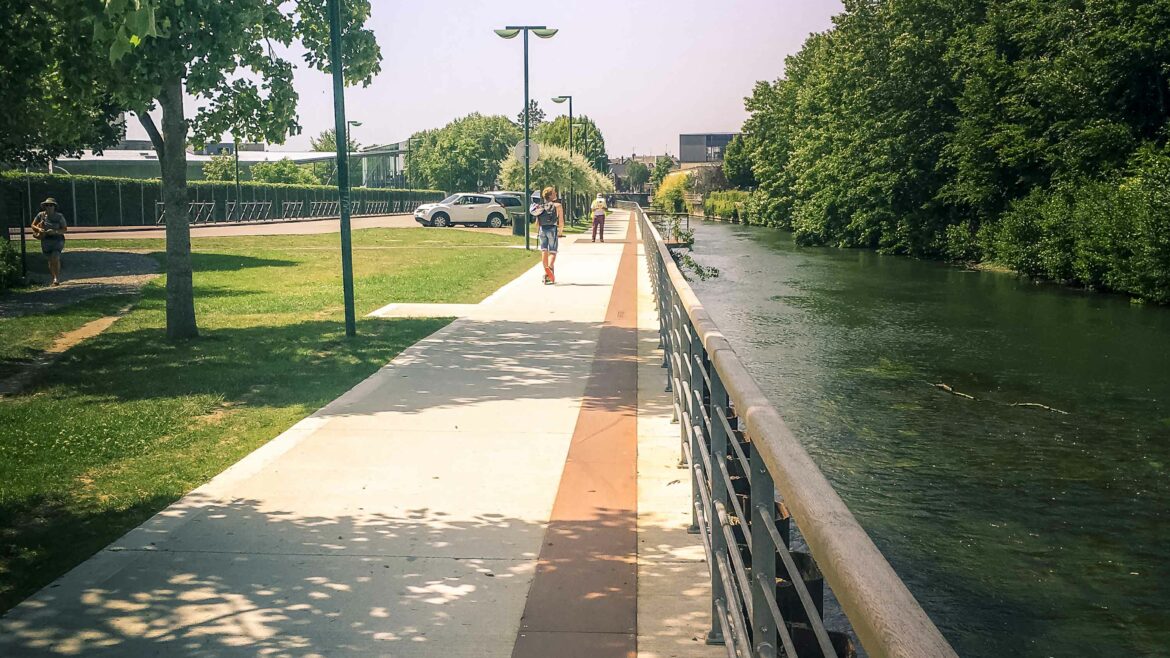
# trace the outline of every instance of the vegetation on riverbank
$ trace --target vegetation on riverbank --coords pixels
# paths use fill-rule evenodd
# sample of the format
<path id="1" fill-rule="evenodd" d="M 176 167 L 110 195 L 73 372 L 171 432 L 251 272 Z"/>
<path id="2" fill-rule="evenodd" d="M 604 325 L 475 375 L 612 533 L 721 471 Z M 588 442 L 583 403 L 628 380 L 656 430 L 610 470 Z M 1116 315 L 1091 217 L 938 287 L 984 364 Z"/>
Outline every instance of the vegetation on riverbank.
<path id="1" fill-rule="evenodd" d="M 1170 152 L 1166 151 L 1170 60 L 1170 13 L 1163 5 L 1124 0 L 1036 3 L 1013 0 L 979 0 L 961 3 L 915 0 L 908 2 L 848 3 L 831 31 L 811 36 L 801 51 L 787 59 L 784 79 L 757 85 L 747 103 L 744 143 L 758 187 L 747 207 L 748 221 L 791 229 L 800 243 L 875 248 L 890 253 L 969 261 L 997 261 L 1028 275 L 1123 292 L 1161 303 L 1170 302 Z"/>
<path id="2" fill-rule="evenodd" d="M 407 347 L 449 321 L 365 319 L 365 314 L 389 302 L 476 302 L 532 265 L 537 256 L 518 248 L 514 237 L 452 230 L 374 229 L 353 232 L 358 338 L 344 338 L 337 235 L 236 237 L 193 240 L 196 298 L 202 332 L 199 340 L 172 342 L 165 340 L 165 283 L 161 277 L 148 285 L 138 306 L 101 335 L 72 348 L 19 395 L 0 400 L 0 576 L 0 610 L 4 610 L 365 378 Z M 162 240 L 75 241 L 73 246 L 158 249 L 162 258 Z"/>

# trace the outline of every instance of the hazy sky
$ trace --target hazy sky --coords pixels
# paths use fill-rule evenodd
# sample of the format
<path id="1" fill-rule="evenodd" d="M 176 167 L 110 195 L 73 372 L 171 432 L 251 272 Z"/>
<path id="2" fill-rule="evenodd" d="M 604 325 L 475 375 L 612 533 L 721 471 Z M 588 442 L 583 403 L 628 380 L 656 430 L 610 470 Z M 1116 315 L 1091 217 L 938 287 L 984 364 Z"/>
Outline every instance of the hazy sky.
<path id="1" fill-rule="evenodd" d="M 679 133 L 737 131 L 746 117 L 742 101 L 757 80 L 772 80 L 782 75 L 784 57 L 798 50 L 808 34 L 829 28 L 831 17 L 843 8 L 838 0 L 608 0 L 572 1 L 373 0 L 372 26 L 383 53 L 382 71 L 369 88 L 349 87 L 346 98 L 348 118 L 364 122 L 352 134 L 363 145 L 403 140 L 416 130 L 438 127 L 472 111 L 513 117 L 523 108 L 522 39 L 503 40 L 491 30 L 509 24 L 544 24 L 561 30 L 553 39 L 530 38 L 530 93 L 551 118 L 568 110 L 548 100 L 554 95 L 573 94 L 575 114 L 589 114 L 603 131 L 610 156 L 668 152 L 677 154 Z M 303 135 L 291 137 L 282 150 L 308 149 L 308 137 L 333 126 L 330 78 L 324 74 L 303 68 L 296 75 Z M 132 138 L 142 130 L 132 121 Z"/>

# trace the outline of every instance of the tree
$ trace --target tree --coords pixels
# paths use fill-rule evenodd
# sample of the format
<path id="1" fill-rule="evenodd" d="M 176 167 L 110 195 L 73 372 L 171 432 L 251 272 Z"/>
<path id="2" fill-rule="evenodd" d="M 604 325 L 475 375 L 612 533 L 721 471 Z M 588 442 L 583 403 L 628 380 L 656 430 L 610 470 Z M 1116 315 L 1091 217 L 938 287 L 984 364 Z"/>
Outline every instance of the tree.
<path id="1" fill-rule="evenodd" d="M 656 161 L 651 174 L 651 179 L 655 188 L 660 187 L 665 177 L 674 169 L 674 163 L 672 159 L 668 157 L 659 157 Z"/>
<path id="2" fill-rule="evenodd" d="M 726 190 L 729 186 L 728 182 L 723 172 L 723 168 L 718 166 L 702 166 L 693 170 L 690 177 L 689 188 L 691 192 L 705 196 L 712 192 Z"/>
<path id="3" fill-rule="evenodd" d="M 417 133 L 411 137 L 412 146 L 407 164 L 414 187 L 426 187 L 451 191 L 469 191 L 494 184 L 499 176 L 501 162 L 522 138 L 521 130 L 504 116 L 488 116 L 474 113 L 453 121 L 442 128 Z"/>
<path id="4" fill-rule="evenodd" d="M 304 185 L 319 185 L 323 183 L 312 170 L 312 165 L 298 165 L 286 157 L 274 162 L 260 162 L 251 166 L 251 177 L 256 182 Z"/>
<path id="5" fill-rule="evenodd" d="M 536 131 L 543 123 L 546 116 L 545 112 L 540 107 L 536 99 L 530 99 L 529 104 L 529 127 L 530 133 Z M 518 115 L 515 123 L 519 126 L 520 130 L 523 131 L 525 118 L 523 109 Z"/>
<path id="6" fill-rule="evenodd" d="M 609 167 L 604 137 L 592 119 L 585 115 L 574 118 L 574 123 L 578 124 L 573 139 L 573 152 L 582 154 L 590 165 L 602 173 L 608 173 Z M 563 115 L 558 117 L 551 122 L 543 124 L 536 129 L 534 140 L 542 144 L 555 145 L 566 149 L 570 146 L 568 117 Z"/>
<path id="7" fill-rule="evenodd" d="M 107 83 L 107 59 L 92 34 L 76 28 L 89 16 L 89 8 L 74 0 L 24 0 L 7 4 L 0 19 L 0 43 L 6 44 L 0 52 L 0 88 L 3 92 L 4 111 L 0 115 L 0 163 L 42 163 L 64 155 L 75 155 L 85 148 L 101 149 L 115 144 L 125 134 L 121 118 L 122 107 L 110 92 Z"/>
<path id="8" fill-rule="evenodd" d="M 203 167 L 202 171 L 204 179 L 210 181 L 234 181 L 236 168 L 235 159 L 235 155 L 228 153 L 224 153 L 214 156 Z"/>
<path id="9" fill-rule="evenodd" d="M 167 225 L 167 292 L 166 315 L 168 338 L 191 338 L 199 335 L 194 310 L 186 170 L 187 143 L 204 144 L 230 130 L 240 139 L 278 143 L 300 131 L 296 111 L 298 97 L 292 83 L 293 67 L 273 46 L 291 47 L 298 40 L 307 65 L 328 72 L 329 29 L 325 2 L 314 0 L 278 3 L 263 0 L 139 0 L 84 3 L 91 15 L 74 26 L 92 24 L 94 37 L 109 55 L 111 92 L 118 103 L 133 110 L 148 133 L 160 160 Z M 343 66 L 347 82 L 368 84 L 380 69 L 381 54 L 371 31 L 363 27 L 370 14 L 369 0 L 344 0 L 343 32 L 344 40 Z M 204 102 L 191 118 L 185 115 L 184 95 Z M 157 108 L 161 113 L 161 130 L 149 112 Z"/>
<path id="10" fill-rule="evenodd" d="M 311 150 L 318 152 L 335 153 L 337 148 L 335 129 L 330 128 L 323 131 L 315 138 L 310 138 Z M 312 167 L 314 174 L 321 184 L 329 184 L 335 181 L 336 159 L 332 160 L 314 163 Z M 361 185 L 362 176 L 360 167 L 352 167 L 350 171 L 350 184 L 355 187 Z M 347 152 L 357 152 L 361 145 L 348 136 Z"/>
<path id="11" fill-rule="evenodd" d="M 736 135 L 727 146 L 724 156 L 723 172 L 728 183 L 739 189 L 747 189 L 756 187 L 757 183 L 751 168 L 752 164 L 749 148 L 743 135 Z"/>
<path id="12" fill-rule="evenodd" d="M 541 144 L 539 159 L 530 165 L 531 185 L 537 191 L 549 185 L 558 189 L 562 196 L 568 192 L 571 183 L 576 193 L 591 196 L 598 193 L 608 193 L 613 191 L 613 185 L 610 179 L 590 166 L 581 154 L 570 155 L 567 149 L 552 145 Z M 503 184 L 510 189 L 522 189 L 524 182 L 524 171 L 523 162 L 515 158 L 513 153 L 502 164 L 500 177 Z"/>
<path id="13" fill-rule="evenodd" d="M 645 183 L 650 180 L 651 174 L 650 169 L 645 165 L 633 159 L 629 164 L 627 170 L 627 177 L 629 181 L 630 188 L 634 190 L 641 190 Z"/>

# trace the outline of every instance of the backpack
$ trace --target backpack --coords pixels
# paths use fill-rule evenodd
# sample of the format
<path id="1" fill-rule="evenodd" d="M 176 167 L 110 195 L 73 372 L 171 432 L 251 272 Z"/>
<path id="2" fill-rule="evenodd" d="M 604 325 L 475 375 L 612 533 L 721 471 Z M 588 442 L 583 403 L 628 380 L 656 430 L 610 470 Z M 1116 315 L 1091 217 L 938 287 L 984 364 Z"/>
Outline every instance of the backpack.
<path id="1" fill-rule="evenodd" d="M 555 204 L 548 202 L 543 203 L 533 203 L 530 209 L 530 212 L 537 222 L 539 226 L 558 226 L 558 219 Z"/>

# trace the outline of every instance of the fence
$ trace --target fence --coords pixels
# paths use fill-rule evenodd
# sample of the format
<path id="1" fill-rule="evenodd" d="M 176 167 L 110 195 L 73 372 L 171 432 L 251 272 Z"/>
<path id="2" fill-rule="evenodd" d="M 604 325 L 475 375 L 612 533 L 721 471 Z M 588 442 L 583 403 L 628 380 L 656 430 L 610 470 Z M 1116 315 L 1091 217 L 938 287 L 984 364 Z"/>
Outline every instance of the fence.
<path id="1" fill-rule="evenodd" d="M 690 470 L 693 503 L 691 532 L 701 534 L 711 575 L 713 620 L 708 642 L 725 645 L 729 657 L 846 657 L 855 655 L 854 633 L 867 655 L 875 657 L 949 658 L 956 655 L 771 405 L 689 287 L 657 229 L 638 205 L 622 204 L 631 209 L 640 224 L 660 321 L 660 338 L 668 389 L 672 394 L 675 418 L 680 424 L 681 463 Z M 824 622 L 825 596 L 832 592 L 851 629 L 829 630 Z"/>
<path id="2" fill-rule="evenodd" d="M 26 218 L 37 212 L 40 201 L 47 197 L 55 197 L 72 226 L 145 226 L 164 223 L 160 181 L 83 176 L 66 176 L 7 172 L 0 175 L 0 225 L 17 226 L 22 212 Z M 191 221 L 196 224 L 225 222 L 337 217 L 340 212 L 336 188 L 324 186 L 302 186 L 254 183 L 241 183 L 238 200 L 234 183 L 194 181 L 189 184 Z M 407 190 L 356 188 L 351 191 L 351 213 L 356 216 L 395 213 L 409 213 L 423 203 L 441 200 L 444 192 L 433 190 Z"/>

